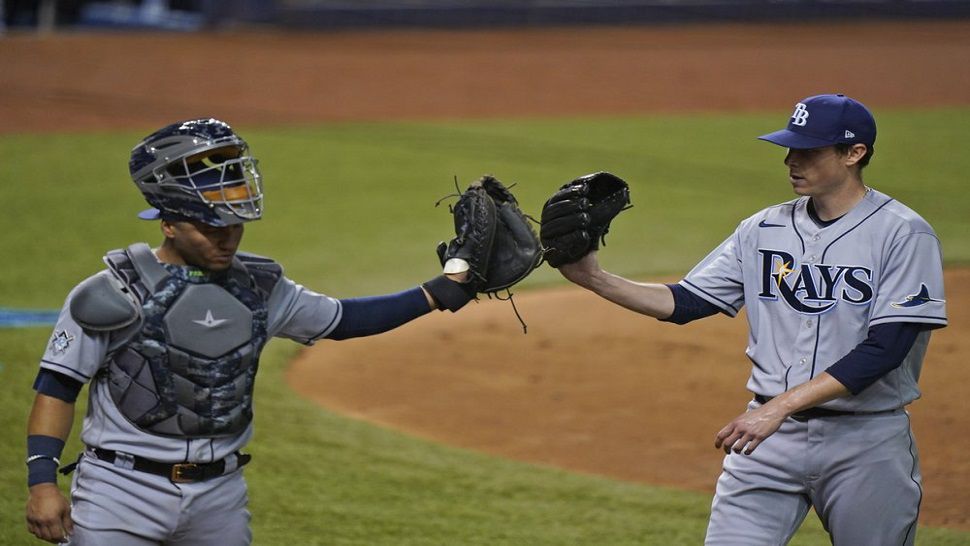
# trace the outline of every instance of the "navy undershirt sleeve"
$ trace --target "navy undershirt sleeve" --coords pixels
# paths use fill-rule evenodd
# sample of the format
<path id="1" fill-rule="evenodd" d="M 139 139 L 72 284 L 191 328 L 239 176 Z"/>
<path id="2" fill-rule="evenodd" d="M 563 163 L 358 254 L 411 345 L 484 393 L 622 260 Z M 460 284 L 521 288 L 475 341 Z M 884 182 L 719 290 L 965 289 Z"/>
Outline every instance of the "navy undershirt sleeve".
<path id="1" fill-rule="evenodd" d="M 46 369 L 41 369 L 38 373 L 33 386 L 34 390 L 39 393 L 70 403 L 75 402 L 83 385 L 82 383 L 66 375 Z"/>
<path id="2" fill-rule="evenodd" d="M 342 309 L 341 321 L 326 338 L 338 340 L 367 336 L 388 331 L 429 312 L 431 308 L 424 292 L 419 286 L 412 289 L 393 294 L 357 298 L 341 299 Z"/>
<path id="3" fill-rule="evenodd" d="M 719 313 L 720 309 L 706 300 L 688 290 L 677 283 L 665 285 L 672 291 L 675 305 L 674 310 L 670 317 L 660 320 L 681 325 L 698 319 L 707 317 Z"/>
<path id="4" fill-rule="evenodd" d="M 870 327 L 867 339 L 830 367 L 826 371 L 845 386 L 853 394 L 858 394 L 880 378 L 899 366 L 911 350 L 918 334 L 925 326 L 913 323 L 893 322 Z"/>

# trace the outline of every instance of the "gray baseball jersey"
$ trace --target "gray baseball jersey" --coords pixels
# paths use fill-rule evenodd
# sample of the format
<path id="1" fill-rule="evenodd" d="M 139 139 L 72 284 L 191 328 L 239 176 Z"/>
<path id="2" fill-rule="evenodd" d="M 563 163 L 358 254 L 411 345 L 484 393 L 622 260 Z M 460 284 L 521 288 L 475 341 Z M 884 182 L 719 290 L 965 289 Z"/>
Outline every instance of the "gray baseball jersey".
<path id="1" fill-rule="evenodd" d="M 869 326 L 892 322 L 922 323 L 934 328 L 947 325 L 940 244 L 931 226 L 912 210 L 879 191 L 869 190 L 862 201 L 834 224 L 822 228 L 807 214 L 808 197 L 767 208 L 741 222 L 735 232 L 694 268 L 680 284 L 733 317 L 745 306 L 750 327 L 747 354 L 754 366 L 747 387 L 753 393 L 773 397 L 814 378 L 866 339 Z M 839 410 L 872 412 L 902 407 L 919 397 L 918 380 L 930 332 L 922 332 L 903 364 L 857 395 L 831 401 L 822 407 Z"/>
<path id="2" fill-rule="evenodd" d="M 894 322 L 927 324 L 901 365 L 858 394 L 832 400 L 823 408 L 861 413 L 809 418 L 789 418 L 750 455 L 731 453 L 725 457 L 712 508 L 706 544 L 787 544 L 813 505 L 835 544 L 870 545 L 913 544 L 922 493 L 918 457 L 904 406 L 920 396 L 917 382 L 931 329 L 947 325 L 940 244 L 930 225 L 912 210 L 878 191 L 868 190 L 862 201 L 838 221 L 821 227 L 809 216 L 807 196 L 763 210 L 740 223 L 737 230 L 689 273 L 680 284 L 733 317 L 746 305 L 749 328 L 747 355 L 753 363 L 748 390 L 770 398 L 811 380 L 866 340 L 870 326 Z M 752 400 L 749 410 L 761 405 Z"/>
<path id="3" fill-rule="evenodd" d="M 245 446 L 253 435 L 251 422 L 240 435 L 211 438 L 177 438 L 147 433 L 141 430 L 124 417 L 110 396 L 106 380 L 94 380 L 90 389 L 91 410 L 85 416 L 81 438 L 86 445 L 113 450 L 162 462 L 210 462 L 224 458 Z M 140 325 L 136 323 L 127 330 L 110 333 L 85 330 L 72 318 L 69 306 L 76 290 L 70 293 L 57 321 L 52 338 L 41 361 L 41 367 L 66 375 L 82 382 L 91 381 L 105 365 L 109 352 L 125 342 Z M 283 276 L 276 285 L 267 303 L 267 335 L 288 338 L 308 345 L 329 334 L 340 321 L 341 306 L 338 300 L 311 291 Z M 199 316 L 196 327 L 206 328 L 226 317 Z M 106 269 L 97 275 L 112 275 Z"/>

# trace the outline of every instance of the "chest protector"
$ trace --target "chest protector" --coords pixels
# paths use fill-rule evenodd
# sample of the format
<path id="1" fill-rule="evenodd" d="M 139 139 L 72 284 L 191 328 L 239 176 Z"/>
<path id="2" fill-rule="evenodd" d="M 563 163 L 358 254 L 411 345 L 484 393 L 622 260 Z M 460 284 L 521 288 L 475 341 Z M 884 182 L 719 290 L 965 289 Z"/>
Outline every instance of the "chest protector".
<path id="1" fill-rule="evenodd" d="M 141 302 L 141 326 L 134 335 L 109 357 L 107 372 L 110 395 L 123 415 L 142 430 L 159 435 L 187 438 L 206 438 L 235 435 L 243 431 L 252 419 L 252 397 L 259 356 L 267 340 L 267 299 L 283 271 L 278 265 L 264 258 L 242 254 L 236 257 L 230 269 L 222 274 L 209 274 L 197 268 L 159 263 L 148 245 L 141 243 L 108 253 L 105 260 L 111 270 Z"/>

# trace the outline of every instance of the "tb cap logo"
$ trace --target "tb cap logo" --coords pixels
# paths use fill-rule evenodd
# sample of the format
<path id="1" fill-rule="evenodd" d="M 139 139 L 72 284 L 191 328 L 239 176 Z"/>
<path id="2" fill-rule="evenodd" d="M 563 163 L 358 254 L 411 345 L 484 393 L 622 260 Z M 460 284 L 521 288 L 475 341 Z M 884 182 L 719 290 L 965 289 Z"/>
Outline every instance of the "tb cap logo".
<path id="1" fill-rule="evenodd" d="M 759 136 L 758 138 L 790 149 L 805 149 L 818 148 L 840 144 L 864 143 L 870 148 L 876 140 L 876 127 L 874 118 L 864 105 L 842 94 L 828 94 L 808 97 L 797 102 L 785 129 Z"/>
<path id="2" fill-rule="evenodd" d="M 806 105 L 802 102 L 797 103 L 794 111 L 791 117 L 792 123 L 794 125 L 802 127 L 806 126 L 809 115 L 810 115 Z"/>

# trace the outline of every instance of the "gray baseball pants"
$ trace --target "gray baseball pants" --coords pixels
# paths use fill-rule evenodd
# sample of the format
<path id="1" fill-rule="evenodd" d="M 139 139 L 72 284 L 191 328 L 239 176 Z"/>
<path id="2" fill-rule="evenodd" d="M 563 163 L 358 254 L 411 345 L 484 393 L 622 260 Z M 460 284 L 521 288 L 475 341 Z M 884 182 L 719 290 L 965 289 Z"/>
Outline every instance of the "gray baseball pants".
<path id="1" fill-rule="evenodd" d="M 72 484 L 72 515 L 74 531 L 69 542 L 70 546 L 112 545 L 117 546 L 199 546 L 217 544 L 249 545 L 252 540 L 246 483 L 240 470 L 202 482 L 177 484 L 164 477 L 121 467 L 84 455 L 75 471 Z"/>
<path id="2" fill-rule="evenodd" d="M 810 508 L 814 507 L 835 546 L 908 546 L 914 543 L 922 491 L 918 456 L 907 411 L 899 410 L 889 413 L 812 418 L 802 422 L 787 418 L 778 431 L 759 446 L 751 455 L 729 454 L 724 459 L 723 470 L 717 484 L 706 540 L 707 545 L 777 546 L 787 544 L 800 526 Z M 752 401 L 749 410 L 760 405 Z"/>

